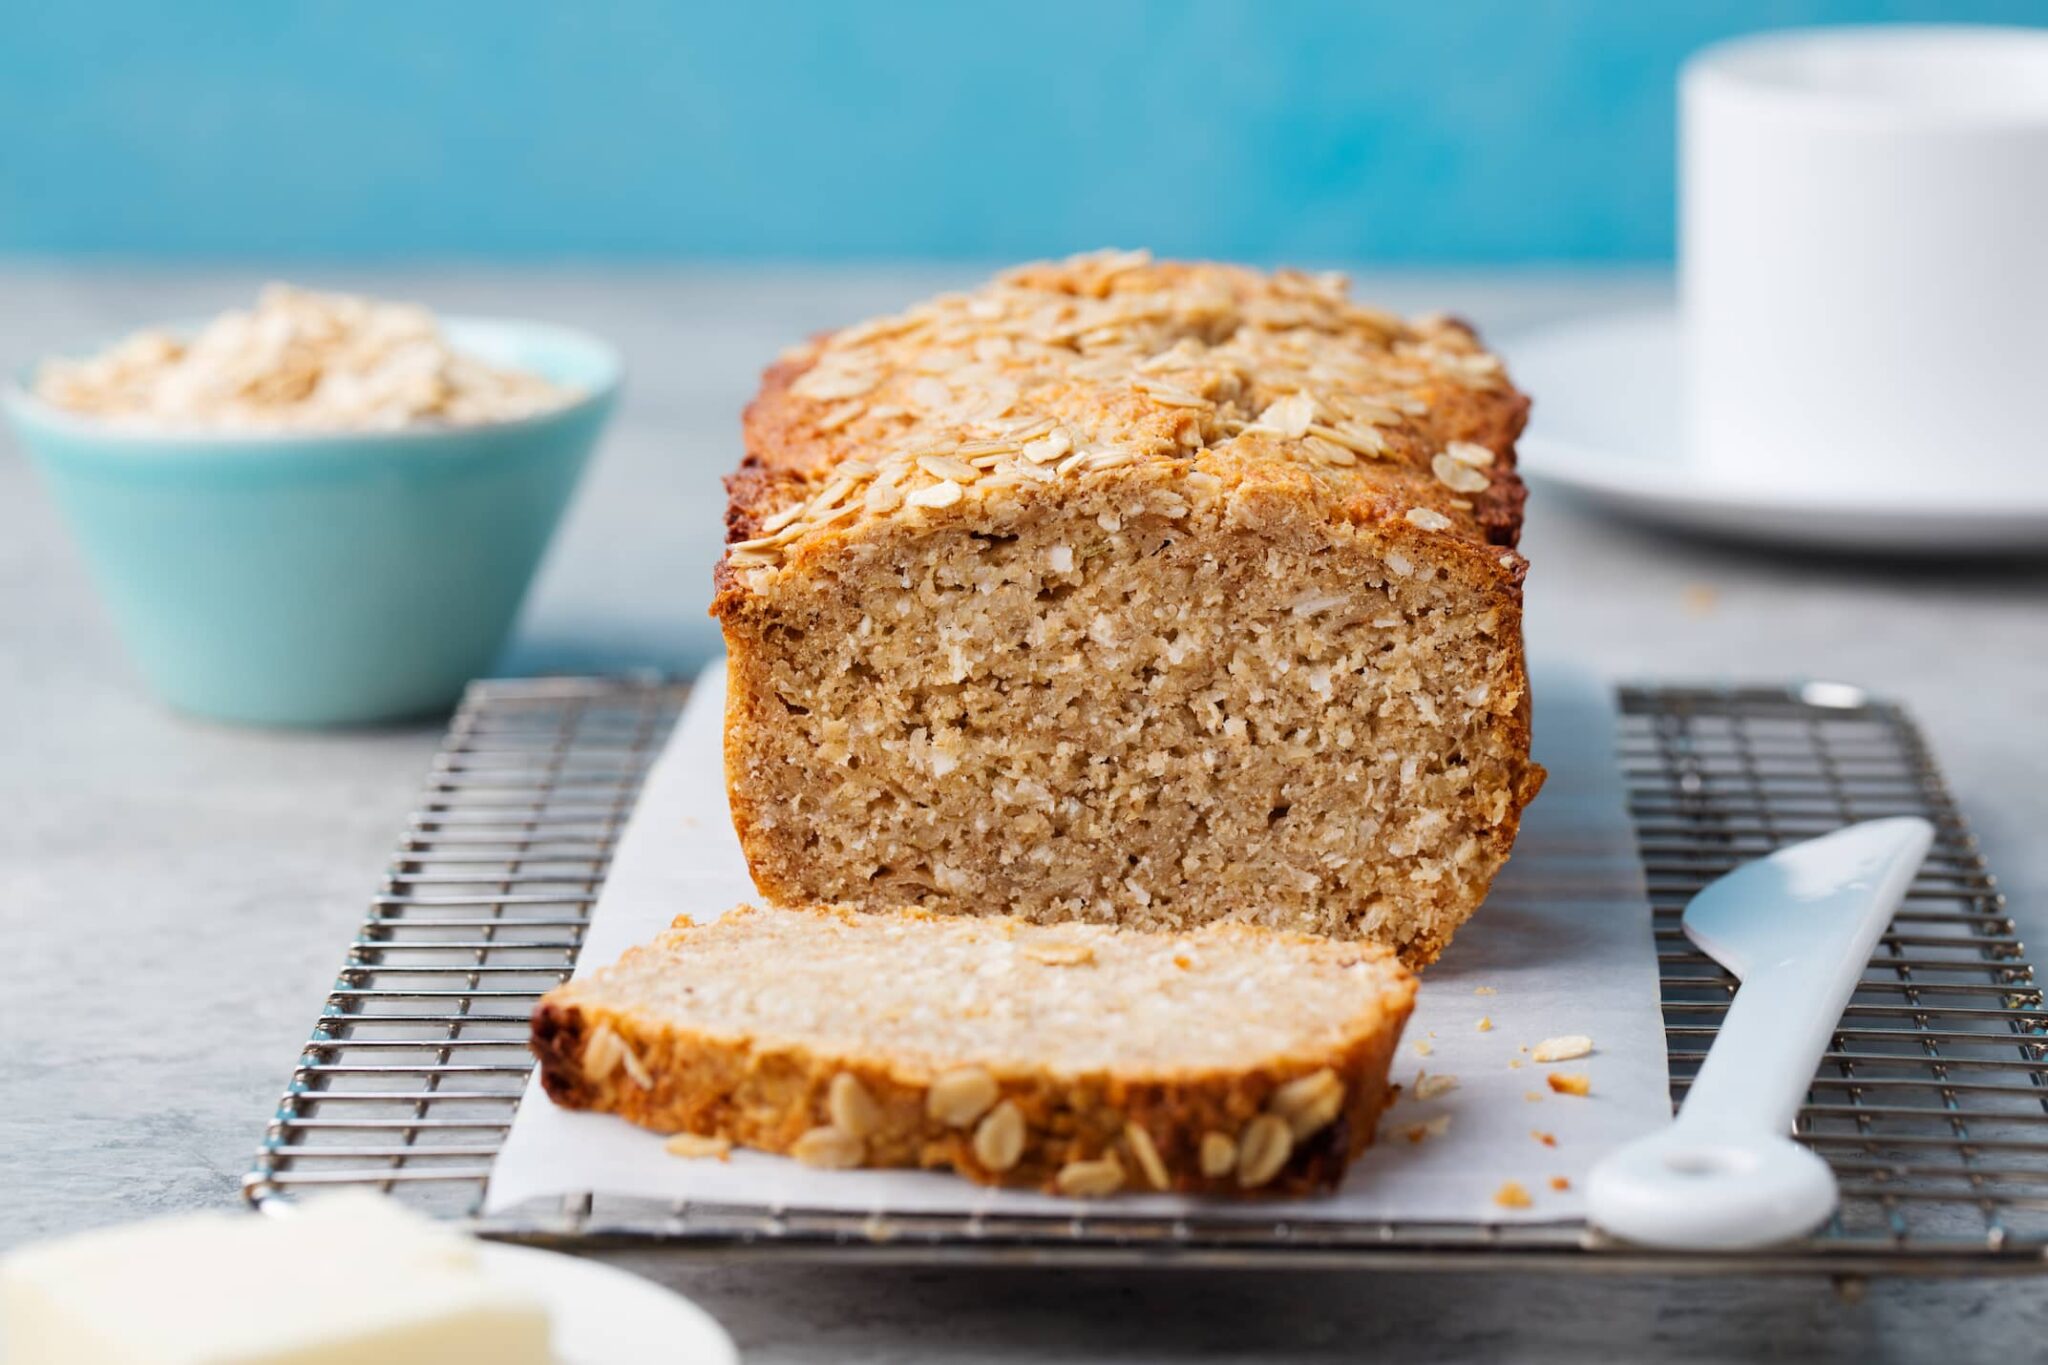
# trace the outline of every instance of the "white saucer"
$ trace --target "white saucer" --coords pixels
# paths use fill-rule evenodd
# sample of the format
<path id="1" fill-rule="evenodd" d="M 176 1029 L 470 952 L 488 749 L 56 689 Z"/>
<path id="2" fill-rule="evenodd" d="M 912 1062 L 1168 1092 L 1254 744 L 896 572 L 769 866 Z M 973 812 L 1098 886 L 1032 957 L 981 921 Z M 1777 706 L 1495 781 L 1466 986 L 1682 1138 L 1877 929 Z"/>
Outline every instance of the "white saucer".
<path id="1" fill-rule="evenodd" d="M 1531 425 L 1520 446 L 1522 471 L 1536 479 L 1568 487 L 1603 505 L 1662 524 L 1761 542 L 1812 548 L 1890 552 L 2005 552 L 2048 547 L 2048 485 L 2033 493 L 2002 489 L 1993 497 L 1948 487 L 1907 494 L 1852 487 L 1833 491 L 1778 489 L 1736 483 L 1689 464 L 1680 427 L 1679 339 L 1676 313 L 1664 310 L 1581 320 L 1523 336 L 1504 348 L 1517 385 L 1536 398 Z M 1930 470 L 1939 476 L 1939 454 L 1930 457 Z"/>
<path id="2" fill-rule="evenodd" d="M 561 1365 L 738 1365 L 737 1347 L 716 1321 L 685 1298 L 646 1279 L 596 1261 L 505 1243 L 480 1242 L 477 1248 L 482 1265 L 492 1278 L 525 1290 L 543 1301 L 552 1319 L 554 1356 Z"/>

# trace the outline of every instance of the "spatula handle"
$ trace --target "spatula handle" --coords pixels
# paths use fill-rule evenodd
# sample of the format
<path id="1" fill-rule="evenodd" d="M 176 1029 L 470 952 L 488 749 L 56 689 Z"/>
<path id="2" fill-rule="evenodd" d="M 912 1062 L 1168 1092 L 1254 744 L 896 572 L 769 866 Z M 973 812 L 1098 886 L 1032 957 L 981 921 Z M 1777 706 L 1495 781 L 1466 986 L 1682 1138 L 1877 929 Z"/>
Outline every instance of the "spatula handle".
<path id="1" fill-rule="evenodd" d="M 1868 957 L 1868 945 L 1851 944 L 1837 962 L 1816 973 L 1796 963 L 1775 962 L 1754 970 L 1743 979 L 1686 1096 L 1676 1124 L 1777 1135 L 1790 1132 Z"/>

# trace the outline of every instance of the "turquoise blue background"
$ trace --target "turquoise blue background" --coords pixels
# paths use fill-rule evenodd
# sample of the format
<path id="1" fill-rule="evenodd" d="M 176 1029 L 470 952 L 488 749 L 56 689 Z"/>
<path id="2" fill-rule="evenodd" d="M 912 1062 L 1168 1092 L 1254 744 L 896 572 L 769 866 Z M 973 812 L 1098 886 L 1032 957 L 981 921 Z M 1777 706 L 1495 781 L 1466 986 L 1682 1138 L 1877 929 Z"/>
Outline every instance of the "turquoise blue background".
<path id="1" fill-rule="evenodd" d="M 1472 3 L 1290 3 L 1286 0 L 784 3 L 557 0 L 179 3 L 21 0 L 0 14 L 0 255 L 782 259 L 1006 258 L 1112 243 L 1251 258 L 1441 263 L 1663 259 L 1671 251 L 1672 77 L 1688 50 L 1739 31 L 1810 23 L 1910 19 L 2048 23 L 2048 0 L 1741 0 L 1683 5 L 1647 0 L 1476 0 Z"/>

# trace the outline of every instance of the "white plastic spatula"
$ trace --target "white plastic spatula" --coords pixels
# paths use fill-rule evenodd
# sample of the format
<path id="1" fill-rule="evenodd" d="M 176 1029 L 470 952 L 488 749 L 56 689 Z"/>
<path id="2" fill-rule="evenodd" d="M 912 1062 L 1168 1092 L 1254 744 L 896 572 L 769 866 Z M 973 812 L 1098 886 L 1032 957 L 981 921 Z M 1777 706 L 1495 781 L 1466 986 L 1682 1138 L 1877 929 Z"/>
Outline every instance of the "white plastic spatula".
<path id="1" fill-rule="evenodd" d="M 1877 942 L 1929 849 L 1934 829 L 1918 817 L 1867 821 L 1775 852 L 1711 883 L 1691 901 L 1681 921 L 1690 940 L 1740 979 L 1738 991 L 1672 1126 L 1614 1151 L 1593 1168 L 1587 1190 L 1590 1220 L 1610 1234 L 1649 1246 L 1690 1250 L 1740 1249 L 1772 1244 L 1809 1232 L 1832 1215 L 1838 1194 L 1827 1164 L 1788 1136 L 1821 1058 Z"/>

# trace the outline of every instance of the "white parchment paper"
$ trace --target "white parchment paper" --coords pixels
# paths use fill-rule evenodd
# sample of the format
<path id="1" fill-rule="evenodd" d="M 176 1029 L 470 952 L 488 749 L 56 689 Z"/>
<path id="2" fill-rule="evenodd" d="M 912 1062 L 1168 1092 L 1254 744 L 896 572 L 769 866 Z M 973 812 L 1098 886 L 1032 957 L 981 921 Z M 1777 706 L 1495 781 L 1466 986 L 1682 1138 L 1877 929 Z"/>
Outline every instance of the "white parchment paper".
<path id="1" fill-rule="evenodd" d="M 1611 689 L 1573 668 L 1538 667 L 1535 682 L 1535 750 L 1551 776 L 1525 816 L 1513 858 L 1477 916 L 1427 974 L 1395 1068 L 1407 1091 L 1382 1122 L 1379 1139 L 1333 1196 L 1244 1203 L 1150 1194 L 1119 1197 L 1119 1210 L 1216 1216 L 1544 1222 L 1583 1217 L 1583 1178 L 1599 1155 L 1669 1119 L 1664 1043 L 1650 918 L 1616 759 Z M 500 1214 L 530 1200 L 580 1192 L 787 1208 L 1038 1213 L 1071 1208 L 1069 1201 L 1032 1192 L 989 1190 L 939 1172 L 815 1171 L 786 1158 L 735 1150 L 729 1162 L 669 1156 L 660 1138 L 611 1116 L 560 1110 L 531 1081 L 490 1180 L 485 1211 Z M 723 667 L 708 670 L 646 784 L 595 907 L 576 975 L 592 972 L 686 913 L 701 921 L 756 896 L 726 810 L 721 752 Z M 1535 1063 L 1527 1051 L 1545 1038 L 1590 1035 L 1597 1050 L 1584 1059 L 1552 1066 Z M 1593 1092 L 1585 1099 L 1552 1093 L 1544 1077 L 1550 1070 L 1589 1074 Z M 1414 1098 L 1417 1072 L 1456 1077 L 1456 1088 L 1425 1101 Z M 1511 1179 L 1529 1191 L 1531 1208 L 1505 1209 L 1494 1196 Z"/>

